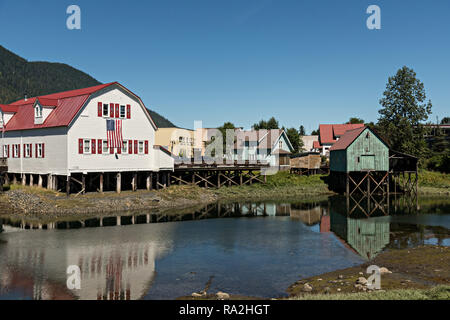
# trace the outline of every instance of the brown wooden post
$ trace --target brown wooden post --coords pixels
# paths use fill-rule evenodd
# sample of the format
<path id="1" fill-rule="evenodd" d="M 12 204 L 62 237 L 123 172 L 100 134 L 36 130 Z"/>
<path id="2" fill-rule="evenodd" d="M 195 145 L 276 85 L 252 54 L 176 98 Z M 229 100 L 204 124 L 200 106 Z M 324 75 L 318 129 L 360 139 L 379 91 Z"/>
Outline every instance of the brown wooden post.
<path id="1" fill-rule="evenodd" d="M 86 175 L 84 174 L 82 174 L 82 194 L 84 195 L 86 192 Z"/>
<path id="2" fill-rule="evenodd" d="M 33 174 L 30 174 L 30 179 L 29 186 L 32 187 L 33 185 Z"/>
<path id="3" fill-rule="evenodd" d="M 156 189 L 159 190 L 160 186 L 159 185 L 160 181 L 159 176 L 159 172 L 157 172 L 156 175 Z"/>
<path id="4" fill-rule="evenodd" d="M 49 174 L 47 176 L 47 188 L 48 190 L 52 190 L 52 176 L 53 175 Z"/>
<path id="5" fill-rule="evenodd" d="M 121 192 L 121 173 L 119 173 L 121 172 L 117 173 L 116 178 L 116 191 L 119 195 Z"/>
<path id="6" fill-rule="evenodd" d="M 221 173 L 219 170 L 217 173 L 217 188 L 220 188 L 221 187 L 221 183 L 220 178 Z"/>
<path id="7" fill-rule="evenodd" d="M 152 187 L 151 182 L 151 173 L 149 172 L 147 172 L 146 179 L 146 188 L 149 192 L 150 191 Z"/>
<path id="8" fill-rule="evenodd" d="M 22 173 L 22 178 L 21 182 L 24 187 L 26 184 L 26 174 Z"/>
<path id="9" fill-rule="evenodd" d="M 171 185 L 171 174 L 169 171 L 167 174 L 167 186 L 170 187 Z"/>
<path id="10" fill-rule="evenodd" d="M 66 179 L 66 194 L 68 198 L 70 195 L 70 185 L 71 181 L 70 180 L 70 176 L 67 176 Z"/>
<path id="11" fill-rule="evenodd" d="M 367 179 L 367 208 L 369 214 L 371 210 L 370 207 L 370 177 L 371 173 L 369 171 L 366 177 Z"/>
<path id="12" fill-rule="evenodd" d="M 104 174 L 102 173 L 100 173 L 99 180 L 99 192 L 102 193 L 103 193 L 104 189 Z"/>
<path id="13" fill-rule="evenodd" d="M 137 189 L 137 173 L 133 173 L 132 182 L 132 190 L 134 193 Z"/>
<path id="14" fill-rule="evenodd" d="M 239 172 L 240 186 L 244 185 L 243 184 L 243 175 L 241 169 Z"/>
<path id="15" fill-rule="evenodd" d="M 13 184 L 17 184 L 17 179 L 16 174 L 13 174 Z"/>
<path id="16" fill-rule="evenodd" d="M 38 187 L 42 188 L 43 184 L 43 180 L 42 175 L 39 175 L 38 178 Z"/>

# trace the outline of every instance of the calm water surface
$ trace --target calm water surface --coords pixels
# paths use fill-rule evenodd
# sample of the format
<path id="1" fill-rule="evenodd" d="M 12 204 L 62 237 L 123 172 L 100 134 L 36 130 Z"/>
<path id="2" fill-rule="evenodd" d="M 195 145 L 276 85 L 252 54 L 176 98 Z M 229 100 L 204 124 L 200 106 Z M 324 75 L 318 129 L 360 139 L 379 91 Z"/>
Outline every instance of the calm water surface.
<path id="1" fill-rule="evenodd" d="M 407 205 L 392 206 L 389 210 L 377 210 L 369 217 L 359 208 L 350 214 L 342 198 L 333 197 L 322 201 L 274 203 L 242 203 L 211 205 L 201 209 L 163 214 L 149 214 L 78 221 L 50 223 L 46 225 L 32 224 L 22 221 L 3 220 L 3 231 L 0 235 L 0 299 L 172 299 L 203 290 L 208 284 L 210 292 L 224 291 L 228 293 L 261 297 L 277 297 L 285 295 L 287 287 L 298 279 L 360 264 L 373 258 L 382 251 L 425 244 L 450 245 L 450 199 L 421 199 L 419 212 Z M 66 270 L 72 264 L 81 268 L 81 290 L 68 290 Z"/>

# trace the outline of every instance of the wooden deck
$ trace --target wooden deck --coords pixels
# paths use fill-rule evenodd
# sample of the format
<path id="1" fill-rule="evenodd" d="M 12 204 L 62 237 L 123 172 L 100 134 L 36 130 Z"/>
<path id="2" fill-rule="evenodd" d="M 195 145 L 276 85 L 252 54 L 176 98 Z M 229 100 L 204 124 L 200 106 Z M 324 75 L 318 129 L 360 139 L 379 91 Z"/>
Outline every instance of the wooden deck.
<path id="1" fill-rule="evenodd" d="M 225 186 L 238 186 L 256 183 L 266 183 L 266 176 L 262 174 L 265 169 L 269 168 L 269 164 L 265 162 L 247 161 L 235 161 L 219 164 L 205 160 L 193 161 L 186 163 L 180 161 L 175 162 L 174 172 L 170 176 L 170 184 L 187 185 L 194 185 L 209 188 L 219 188 Z"/>

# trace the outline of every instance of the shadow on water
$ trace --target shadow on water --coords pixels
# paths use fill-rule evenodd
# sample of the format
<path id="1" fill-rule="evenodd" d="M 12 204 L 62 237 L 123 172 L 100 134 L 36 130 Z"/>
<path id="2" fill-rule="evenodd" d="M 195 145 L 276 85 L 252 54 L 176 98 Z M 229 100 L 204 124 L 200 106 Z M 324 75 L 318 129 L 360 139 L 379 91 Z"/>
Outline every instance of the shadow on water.
<path id="1" fill-rule="evenodd" d="M 376 198 L 370 203 L 358 200 L 351 206 L 345 197 L 334 196 L 321 200 L 278 202 L 217 203 L 194 209 L 156 213 L 114 216 L 67 221 L 57 221 L 41 224 L 24 220 L 3 220 L 0 224 L 4 230 L 0 238 L 0 299 L 17 298 L 46 299 L 89 299 L 112 300 L 176 298 L 203 289 L 207 282 L 211 290 L 254 296 L 282 296 L 285 289 L 301 275 L 305 277 L 349 267 L 372 259 L 387 248 L 394 249 L 429 244 L 450 245 L 450 200 L 446 198 L 422 198 L 413 211 L 405 199 L 388 203 Z M 82 289 L 77 292 L 66 288 L 66 267 L 77 264 L 81 270 Z"/>

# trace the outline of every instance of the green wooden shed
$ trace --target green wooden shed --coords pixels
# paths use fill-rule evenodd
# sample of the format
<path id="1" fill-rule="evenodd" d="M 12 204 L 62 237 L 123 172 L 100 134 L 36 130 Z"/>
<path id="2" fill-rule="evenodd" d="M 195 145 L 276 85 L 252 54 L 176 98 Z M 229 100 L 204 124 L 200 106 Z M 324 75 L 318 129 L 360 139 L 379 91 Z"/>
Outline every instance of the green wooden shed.
<path id="1" fill-rule="evenodd" d="M 365 172 L 370 171 L 389 172 L 389 146 L 373 131 L 367 127 L 360 128 L 348 131 L 330 148 L 330 171 L 347 173 L 354 172 Z"/>

